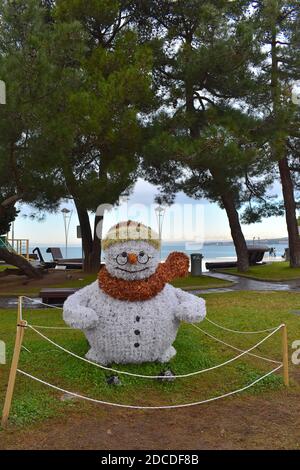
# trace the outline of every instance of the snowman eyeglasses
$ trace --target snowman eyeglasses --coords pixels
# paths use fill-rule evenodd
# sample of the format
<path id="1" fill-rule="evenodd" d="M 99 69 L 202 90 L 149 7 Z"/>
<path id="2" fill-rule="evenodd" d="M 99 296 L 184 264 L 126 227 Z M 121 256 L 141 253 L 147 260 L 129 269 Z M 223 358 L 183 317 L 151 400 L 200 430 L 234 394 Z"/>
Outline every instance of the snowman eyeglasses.
<path id="1" fill-rule="evenodd" d="M 150 259 L 154 257 L 152 256 L 151 256 L 141 251 L 137 256 L 137 260 L 139 264 L 147 264 Z M 126 252 L 123 252 L 120 254 L 116 256 L 115 260 L 120 266 L 127 264 L 128 260 L 128 253 Z"/>

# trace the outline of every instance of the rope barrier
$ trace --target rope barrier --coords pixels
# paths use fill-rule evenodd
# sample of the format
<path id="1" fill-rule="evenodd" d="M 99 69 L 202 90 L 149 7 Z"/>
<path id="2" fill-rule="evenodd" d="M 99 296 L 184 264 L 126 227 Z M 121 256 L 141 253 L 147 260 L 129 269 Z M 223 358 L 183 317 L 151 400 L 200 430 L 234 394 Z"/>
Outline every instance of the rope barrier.
<path id="1" fill-rule="evenodd" d="M 246 386 L 218 396 L 196 402 L 174 405 L 150 406 L 127 405 L 118 403 L 114 403 L 96 399 L 65 390 L 36 377 L 18 368 L 18 364 L 22 347 L 29 352 L 29 351 L 22 343 L 24 333 L 26 326 L 54 346 L 59 349 L 74 357 L 99 368 L 120 374 L 142 378 L 161 379 L 162 375 L 154 376 L 138 374 L 118 370 L 95 363 L 70 351 L 56 343 L 36 329 L 34 326 L 23 320 L 22 311 L 23 298 L 53 308 L 62 309 L 58 307 L 44 303 L 26 296 L 20 296 L 18 302 L 17 331 L 13 356 L 5 398 L 2 416 L 1 425 L 6 426 L 9 416 L 15 384 L 16 372 L 18 372 L 29 378 L 56 390 L 84 400 L 105 405 L 123 408 L 147 410 L 172 409 L 194 406 L 218 400 L 244 391 L 253 386 L 270 375 L 283 368 L 284 385 L 289 386 L 287 329 L 285 323 L 273 328 L 252 332 L 233 330 L 218 324 L 208 319 L 206 320 L 216 326 L 226 331 L 237 333 L 252 334 L 257 333 L 270 332 L 269 334 L 249 349 L 244 351 L 217 338 L 193 324 L 194 327 L 209 337 L 231 348 L 241 352 L 240 354 L 220 364 L 204 369 L 190 373 L 174 376 L 174 378 L 182 378 L 189 377 L 220 368 L 233 362 L 247 354 L 271 362 L 279 364 L 273 369 Z M 282 328 L 283 359 L 282 363 L 262 356 L 250 353 Z M 40 326 L 35 325 L 37 328 L 56 329 L 73 329 L 68 327 Z"/>
<path id="2" fill-rule="evenodd" d="M 213 339 L 218 342 L 223 344 L 231 348 L 240 352 L 244 351 L 243 350 L 236 347 L 212 335 L 194 324 L 192 324 L 193 327 L 197 329 L 205 335 Z M 270 358 L 267 358 L 263 356 L 252 353 L 248 353 L 249 356 L 255 357 L 266 361 L 269 362 L 277 364 L 281 364 L 281 362 L 279 361 L 274 360 Z"/>
<path id="3" fill-rule="evenodd" d="M 223 326 L 211 320 L 206 317 L 205 320 L 219 328 L 224 330 L 230 332 L 241 334 L 256 334 L 263 333 L 271 331 L 273 331 L 278 327 L 274 327 L 262 330 L 248 331 L 234 330 Z"/>
<path id="4" fill-rule="evenodd" d="M 157 375 L 153 376 L 147 375 L 137 374 L 125 371 L 118 370 L 98 364 L 83 357 L 79 356 L 58 344 L 34 328 L 32 325 L 28 324 L 28 327 L 47 341 L 58 348 L 74 357 L 97 367 L 106 370 L 120 374 L 132 376 L 142 378 L 157 379 L 162 377 L 161 375 Z M 204 369 L 186 374 L 176 375 L 175 378 L 185 378 L 201 374 L 202 373 L 216 369 L 229 364 L 235 361 L 246 354 L 250 352 L 261 344 L 278 331 L 282 326 L 281 324 L 277 329 L 272 332 L 253 346 L 247 350 L 242 352 L 238 355 L 220 364 Z"/>
<path id="5" fill-rule="evenodd" d="M 248 389 L 278 370 L 284 366 L 281 364 L 269 372 L 260 377 L 251 383 L 241 388 L 224 394 L 219 396 L 196 402 L 174 405 L 152 406 L 124 405 L 124 404 L 114 403 L 96 399 L 89 397 L 73 392 L 68 391 L 59 387 L 42 380 L 24 371 L 17 369 L 18 372 L 29 378 L 49 387 L 59 391 L 73 396 L 84 400 L 99 404 L 123 408 L 134 409 L 147 410 L 170 409 L 182 408 L 189 407 L 211 402 L 242 392 Z"/>
<path id="6" fill-rule="evenodd" d="M 35 325 L 30 325 L 36 328 L 42 329 L 46 329 L 61 330 L 68 330 L 75 331 L 77 330 L 71 327 L 64 327 L 56 326 L 58 327 L 52 326 L 41 325 L 37 325 L 33 324 Z"/>
<path id="7" fill-rule="evenodd" d="M 240 334 L 256 334 L 268 332 L 275 331 L 277 327 L 268 328 L 263 330 L 246 331 L 238 330 L 231 329 L 223 326 L 213 321 L 206 317 L 205 317 L 204 321 L 206 321 L 210 323 L 219 328 L 229 332 Z M 22 296 L 22 297 L 32 301 L 34 303 L 38 303 L 42 305 L 44 305 L 50 308 L 54 308 L 59 310 L 63 310 L 63 308 L 48 304 L 47 304 L 36 299 L 25 296 Z M 31 326 L 36 326 L 37 328 L 52 329 L 69 329 L 71 330 L 75 328 L 70 327 L 51 327 L 45 326 L 33 325 Z"/>
<path id="8" fill-rule="evenodd" d="M 192 324 L 193 327 L 197 329 L 205 335 L 218 342 L 224 344 L 224 345 L 233 349 L 240 352 L 243 352 L 243 350 L 222 340 L 221 339 L 214 336 L 194 324 Z M 70 330 L 74 331 L 76 329 L 69 327 L 55 327 L 47 326 L 35 325 L 31 325 L 32 327 L 42 329 L 52 329 L 57 330 L 55 329 L 64 330 Z M 277 364 L 281 364 L 281 362 L 259 355 L 251 353 L 248 353 L 249 356 L 255 357 L 259 359 L 266 360 L 264 361 Z"/>
<path id="9" fill-rule="evenodd" d="M 51 308 L 54 308 L 60 310 L 64 310 L 62 309 L 64 308 L 53 305 L 42 302 L 37 299 L 31 298 L 26 296 L 22 296 L 22 297 L 31 301 L 31 302 L 47 306 Z"/>

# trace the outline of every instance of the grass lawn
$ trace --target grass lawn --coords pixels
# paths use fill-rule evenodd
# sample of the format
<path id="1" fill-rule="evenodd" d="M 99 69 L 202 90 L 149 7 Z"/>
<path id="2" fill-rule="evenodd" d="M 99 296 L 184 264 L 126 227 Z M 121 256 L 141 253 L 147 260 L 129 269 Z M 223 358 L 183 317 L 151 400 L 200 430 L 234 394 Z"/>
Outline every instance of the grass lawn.
<path id="1" fill-rule="evenodd" d="M 179 278 L 170 283 L 176 287 L 178 287 L 185 289 L 204 289 L 222 287 L 228 287 L 232 285 L 232 282 L 220 279 L 214 278 L 210 276 L 203 275 L 196 277 L 188 276 L 184 278 Z M 91 283 L 96 279 L 96 275 L 87 275 L 78 273 L 76 277 L 78 279 L 71 279 L 59 285 L 53 286 L 54 287 L 83 287 Z"/>
<path id="2" fill-rule="evenodd" d="M 22 350 L 19 368 L 38 377 L 65 389 L 103 400 L 129 404 L 158 405 L 183 403 L 197 401 L 222 394 L 246 385 L 273 368 L 274 364 L 267 363 L 257 359 L 244 357 L 233 363 L 215 370 L 188 378 L 180 379 L 170 383 L 163 383 L 156 380 L 142 379 L 126 376 L 121 376 L 122 385 L 114 387 L 107 385 L 105 379 L 109 373 L 79 360 L 57 349 L 28 328 L 25 332 L 24 345 L 31 351 Z M 284 321 L 288 324 L 289 344 L 300 337 L 300 326 L 299 317 L 289 312 L 300 307 L 300 293 L 284 293 L 231 292 L 207 296 L 208 317 L 230 328 L 241 330 L 256 330 L 276 326 Z M 63 402 L 60 398 L 62 393 L 50 389 L 18 374 L 11 416 L 11 422 L 16 426 L 20 426 L 51 417 L 66 414 L 70 408 L 80 413 L 87 407 L 96 406 L 81 401 L 67 400 Z M 168 366 L 177 374 L 182 374 L 213 366 L 237 355 L 238 353 L 214 341 L 195 329 L 192 325 L 182 324 L 175 345 L 178 353 Z M 7 343 L 8 365 L 0 365 L 0 407 L 2 408 L 15 334 L 16 314 L 14 310 L 0 309 L 0 339 Z M 83 334 L 76 330 L 41 330 L 44 334 L 81 357 L 88 351 L 88 344 Z M 248 335 L 240 335 L 222 331 L 205 321 L 200 326 L 208 332 L 242 349 L 248 348 L 263 338 L 266 334 Z M 23 317 L 33 324 L 39 325 L 58 326 L 63 325 L 61 311 L 56 309 L 38 310 L 24 309 Z M 283 388 L 281 374 L 270 376 L 246 392 L 251 395 L 268 393 L 268 398 Z M 277 360 L 281 360 L 281 336 L 279 332 L 258 348 L 257 352 Z M 118 369 L 149 375 L 158 375 L 164 368 L 162 364 L 148 363 L 141 365 L 114 366 Z M 300 396 L 299 386 L 292 384 L 291 389 Z"/>
<path id="3" fill-rule="evenodd" d="M 217 270 L 220 272 L 237 275 L 239 276 L 248 277 L 260 280 L 271 281 L 282 281 L 300 279 L 300 268 L 290 268 L 288 262 L 275 262 L 259 266 L 254 266 L 250 267 L 248 273 L 238 273 L 236 268 L 228 268 L 221 270 Z"/>

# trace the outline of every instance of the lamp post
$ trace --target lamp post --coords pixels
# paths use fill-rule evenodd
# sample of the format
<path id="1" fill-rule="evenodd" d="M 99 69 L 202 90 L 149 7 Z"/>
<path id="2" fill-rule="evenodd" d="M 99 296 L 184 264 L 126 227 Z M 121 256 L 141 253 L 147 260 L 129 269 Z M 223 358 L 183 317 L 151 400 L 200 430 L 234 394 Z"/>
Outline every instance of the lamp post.
<path id="1" fill-rule="evenodd" d="M 6 85 L 4 81 L 0 80 L 0 103 L 1 105 L 5 105 L 6 103 Z M 14 249 L 14 223 L 13 221 L 11 225 L 12 237 L 12 245 Z M 8 237 L 9 233 L 8 235 L 7 233 L 7 239 Z"/>
<path id="2" fill-rule="evenodd" d="M 158 225 L 158 232 L 160 243 L 160 262 L 161 260 L 161 255 L 162 251 L 161 247 L 162 237 L 162 233 L 163 221 L 166 209 L 160 203 L 155 209 Z"/>
<path id="3" fill-rule="evenodd" d="M 120 194 L 119 199 L 119 204 L 128 203 L 129 198 L 130 194 L 128 190 L 126 190 Z"/>
<path id="4" fill-rule="evenodd" d="M 63 216 L 64 223 L 65 237 L 65 255 L 67 259 L 68 253 L 68 239 L 70 224 L 71 219 L 73 211 L 70 210 L 66 208 L 62 208 L 61 212 Z"/>

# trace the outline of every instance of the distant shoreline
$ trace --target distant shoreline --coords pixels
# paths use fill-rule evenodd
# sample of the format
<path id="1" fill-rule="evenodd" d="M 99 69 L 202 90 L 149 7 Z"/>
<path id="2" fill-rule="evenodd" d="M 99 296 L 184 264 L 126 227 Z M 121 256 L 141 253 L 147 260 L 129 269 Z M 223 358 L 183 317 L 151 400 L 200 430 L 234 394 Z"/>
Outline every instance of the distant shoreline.
<path id="1" fill-rule="evenodd" d="M 234 246 L 233 241 L 228 240 L 206 241 L 202 242 L 193 240 L 162 240 L 162 245 L 180 245 L 184 244 L 209 246 L 213 245 L 214 246 Z M 249 246 L 254 244 L 261 245 L 284 244 L 288 244 L 288 238 L 284 238 L 264 239 L 247 239 L 246 242 Z M 65 246 L 64 242 L 50 242 L 46 243 L 32 242 L 30 240 L 30 246 L 33 247 L 37 246 L 44 247 L 48 247 L 52 246 L 63 247 Z M 69 248 L 81 248 L 81 242 L 77 243 L 69 243 Z"/>

